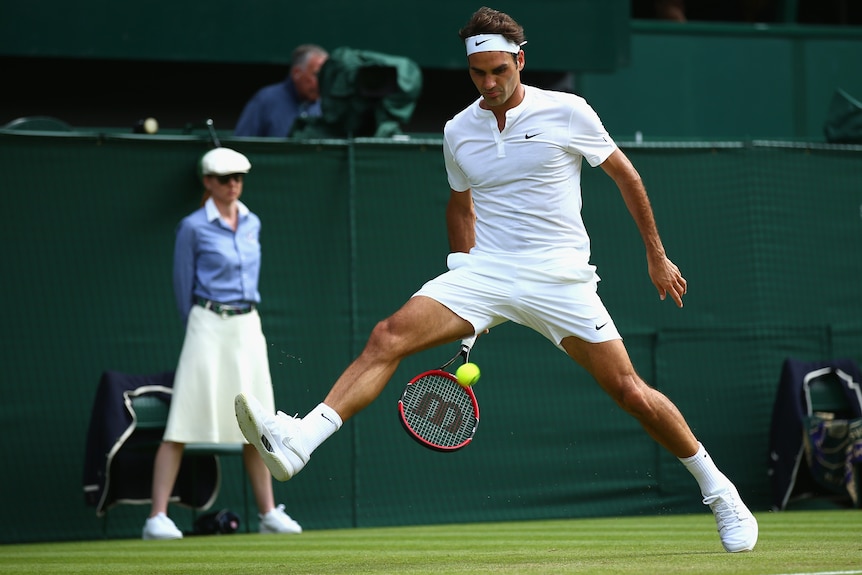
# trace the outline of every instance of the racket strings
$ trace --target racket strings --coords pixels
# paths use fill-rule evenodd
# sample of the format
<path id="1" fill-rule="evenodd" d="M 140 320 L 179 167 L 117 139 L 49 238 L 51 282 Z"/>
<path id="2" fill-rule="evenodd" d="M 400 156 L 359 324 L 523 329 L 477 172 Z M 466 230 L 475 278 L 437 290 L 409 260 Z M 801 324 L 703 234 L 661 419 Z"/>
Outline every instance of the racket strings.
<path id="1" fill-rule="evenodd" d="M 446 375 L 431 373 L 419 378 L 407 387 L 402 398 L 404 418 L 414 433 L 429 443 L 442 448 L 449 448 L 461 445 L 473 436 L 477 423 L 476 412 L 473 401 L 468 392 Z"/>

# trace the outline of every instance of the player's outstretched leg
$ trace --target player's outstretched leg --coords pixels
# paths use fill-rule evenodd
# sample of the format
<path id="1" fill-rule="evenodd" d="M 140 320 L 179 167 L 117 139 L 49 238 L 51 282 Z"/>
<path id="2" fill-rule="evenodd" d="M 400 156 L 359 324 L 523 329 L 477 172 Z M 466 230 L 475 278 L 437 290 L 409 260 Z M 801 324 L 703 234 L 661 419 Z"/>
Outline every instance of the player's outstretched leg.
<path id="1" fill-rule="evenodd" d="M 247 441 L 259 451 L 264 462 L 274 478 L 280 481 L 287 481 L 301 470 L 310 458 L 299 437 L 301 420 L 279 412 L 274 415 L 267 413 L 254 397 L 241 393 L 235 397 L 235 410 L 238 424 Z"/>

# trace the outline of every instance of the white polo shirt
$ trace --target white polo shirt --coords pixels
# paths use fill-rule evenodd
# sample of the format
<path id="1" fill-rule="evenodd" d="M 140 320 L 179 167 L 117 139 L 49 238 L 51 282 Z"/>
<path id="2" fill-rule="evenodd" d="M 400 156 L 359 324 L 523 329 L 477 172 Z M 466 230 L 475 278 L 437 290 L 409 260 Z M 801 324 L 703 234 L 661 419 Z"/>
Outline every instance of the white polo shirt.
<path id="1" fill-rule="evenodd" d="M 444 130 L 444 157 L 450 187 L 456 191 L 472 190 L 476 214 L 476 244 L 471 253 L 505 256 L 522 255 L 552 255 L 558 250 L 570 253 L 573 247 L 585 261 L 589 260 L 589 239 L 581 215 L 582 200 L 580 184 L 582 157 L 593 167 L 602 163 L 617 147 L 595 112 L 582 97 L 571 94 L 544 90 L 524 85 L 525 95 L 520 105 L 506 112 L 506 128 L 500 133 L 494 113 L 479 107 L 480 98 L 446 123 Z"/>

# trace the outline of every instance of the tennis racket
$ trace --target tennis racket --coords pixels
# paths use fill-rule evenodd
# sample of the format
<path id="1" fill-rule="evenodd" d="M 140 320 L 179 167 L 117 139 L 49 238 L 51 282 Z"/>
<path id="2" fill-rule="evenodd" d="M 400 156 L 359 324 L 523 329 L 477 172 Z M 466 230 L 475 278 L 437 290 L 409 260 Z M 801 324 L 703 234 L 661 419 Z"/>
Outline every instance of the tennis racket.
<path id="1" fill-rule="evenodd" d="M 444 370 L 460 357 L 463 363 L 467 363 L 472 346 L 477 338 L 473 337 L 462 340 L 460 351 L 441 367 L 421 373 L 413 378 L 406 386 L 397 404 L 401 423 L 408 435 L 424 447 L 441 452 L 451 452 L 461 449 L 471 442 L 478 426 L 479 418 L 479 410 L 476 396 L 470 387 L 461 386 L 453 374 Z"/>

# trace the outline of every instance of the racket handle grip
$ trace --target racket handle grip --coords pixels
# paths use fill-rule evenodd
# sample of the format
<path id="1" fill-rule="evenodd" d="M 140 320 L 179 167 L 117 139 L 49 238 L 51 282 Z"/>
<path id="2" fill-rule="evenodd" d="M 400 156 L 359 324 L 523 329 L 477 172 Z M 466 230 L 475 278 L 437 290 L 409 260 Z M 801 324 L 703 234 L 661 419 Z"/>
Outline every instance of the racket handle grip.
<path id="1" fill-rule="evenodd" d="M 462 339 L 461 346 L 462 350 L 469 352 L 475 343 L 478 335 L 474 335 L 467 338 Z"/>

